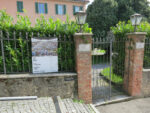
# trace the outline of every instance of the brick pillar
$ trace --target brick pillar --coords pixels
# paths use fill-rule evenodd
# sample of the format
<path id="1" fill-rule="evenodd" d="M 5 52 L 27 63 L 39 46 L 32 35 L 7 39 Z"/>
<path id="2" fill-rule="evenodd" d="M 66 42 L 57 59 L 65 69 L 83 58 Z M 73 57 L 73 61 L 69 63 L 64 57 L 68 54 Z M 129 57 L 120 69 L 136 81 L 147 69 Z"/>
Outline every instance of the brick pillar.
<path id="1" fill-rule="evenodd" d="M 142 77 L 143 63 L 144 51 L 144 47 L 145 37 L 146 33 L 142 32 L 134 32 L 136 33 L 131 33 L 127 34 L 127 36 L 130 41 L 126 41 L 125 60 L 125 66 L 124 83 L 124 88 L 127 93 L 132 96 L 140 96 L 141 94 L 141 85 Z"/>
<path id="2" fill-rule="evenodd" d="M 76 33 L 74 36 L 76 51 L 75 50 L 76 54 L 76 69 L 78 76 L 78 95 L 79 99 L 83 100 L 86 103 L 92 103 L 92 84 L 91 86 L 92 78 L 92 63 L 91 52 L 92 38 L 92 34 L 86 33 Z"/>

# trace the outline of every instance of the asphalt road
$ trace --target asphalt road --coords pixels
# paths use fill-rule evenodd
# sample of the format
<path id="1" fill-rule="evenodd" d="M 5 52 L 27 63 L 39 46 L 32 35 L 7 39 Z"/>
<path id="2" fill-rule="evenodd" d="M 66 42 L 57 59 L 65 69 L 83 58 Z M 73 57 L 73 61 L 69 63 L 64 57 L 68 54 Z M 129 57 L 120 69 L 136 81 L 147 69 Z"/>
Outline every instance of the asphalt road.
<path id="1" fill-rule="evenodd" d="M 101 113 L 150 113 L 150 97 L 148 98 L 144 98 L 132 100 L 124 102 L 112 104 L 107 105 L 99 106 L 97 108 L 100 112 Z"/>

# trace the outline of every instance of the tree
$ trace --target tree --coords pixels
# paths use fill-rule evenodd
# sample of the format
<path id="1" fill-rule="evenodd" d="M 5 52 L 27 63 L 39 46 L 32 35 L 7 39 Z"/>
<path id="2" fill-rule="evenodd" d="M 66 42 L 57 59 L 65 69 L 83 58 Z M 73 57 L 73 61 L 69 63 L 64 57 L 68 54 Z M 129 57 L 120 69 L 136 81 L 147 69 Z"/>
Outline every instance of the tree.
<path id="1" fill-rule="evenodd" d="M 118 4 L 118 11 L 117 16 L 119 21 L 127 21 L 129 20 L 131 15 L 135 13 L 137 13 L 142 14 L 147 21 L 150 21 L 149 19 L 150 17 L 150 9 L 149 4 L 147 0 L 116 0 Z"/>
<path id="2" fill-rule="evenodd" d="M 117 16 L 117 8 L 118 6 L 116 1 L 114 0 L 96 0 L 88 7 L 87 12 L 87 21 L 89 24 L 91 28 L 92 26 L 93 32 L 96 36 L 97 35 L 105 36 L 106 35 L 106 31 L 109 31 L 110 27 L 111 26 L 115 25 L 118 21 L 117 18 L 116 14 Z"/>
<path id="3" fill-rule="evenodd" d="M 116 0 L 118 4 L 118 10 L 117 15 L 118 21 L 128 21 L 129 20 L 131 15 L 134 14 L 134 9 L 133 11 L 132 4 L 133 4 L 131 0 Z"/>
<path id="4" fill-rule="evenodd" d="M 116 25 L 117 22 L 118 24 L 118 21 L 125 21 L 127 22 L 130 18 L 131 15 L 135 13 L 139 13 L 143 15 L 144 16 L 144 20 L 146 20 L 150 22 L 150 8 L 149 4 L 147 0 L 96 0 L 88 7 L 87 12 L 87 22 L 88 22 L 90 26 L 93 30 L 94 35 L 101 35 L 105 36 L 106 34 L 110 29 L 110 27 Z"/>

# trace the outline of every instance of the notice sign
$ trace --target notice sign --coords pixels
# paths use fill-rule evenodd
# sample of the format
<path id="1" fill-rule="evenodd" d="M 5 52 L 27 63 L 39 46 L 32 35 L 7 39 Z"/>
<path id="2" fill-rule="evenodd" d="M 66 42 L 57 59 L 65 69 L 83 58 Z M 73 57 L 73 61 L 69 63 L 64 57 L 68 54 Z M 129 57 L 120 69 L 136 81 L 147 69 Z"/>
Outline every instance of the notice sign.
<path id="1" fill-rule="evenodd" d="M 43 73 L 54 72 L 58 72 L 58 59 L 57 50 L 58 44 L 58 40 L 57 38 L 47 39 L 42 39 L 32 38 L 32 63 L 33 73 Z"/>

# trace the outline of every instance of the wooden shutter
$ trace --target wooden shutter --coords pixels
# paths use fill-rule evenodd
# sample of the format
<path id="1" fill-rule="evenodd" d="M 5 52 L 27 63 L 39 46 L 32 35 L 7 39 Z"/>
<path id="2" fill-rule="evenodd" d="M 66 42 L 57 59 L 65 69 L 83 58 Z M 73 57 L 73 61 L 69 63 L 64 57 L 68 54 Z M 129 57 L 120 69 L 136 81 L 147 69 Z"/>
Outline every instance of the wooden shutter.
<path id="1" fill-rule="evenodd" d="M 66 5 L 64 5 L 64 16 L 66 13 Z"/>
<path id="2" fill-rule="evenodd" d="M 17 1 L 17 12 L 20 12 L 19 1 Z"/>
<path id="3" fill-rule="evenodd" d="M 35 2 L 35 9 L 36 13 L 39 13 L 38 8 L 38 4 L 39 3 Z"/>
<path id="4" fill-rule="evenodd" d="M 48 14 L 48 10 L 47 3 L 45 3 L 45 14 Z"/>
<path id="5" fill-rule="evenodd" d="M 80 11 L 83 11 L 83 6 L 80 6 Z"/>
<path id="6" fill-rule="evenodd" d="M 21 12 L 23 12 L 23 2 L 21 2 Z"/>
<path id="7" fill-rule="evenodd" d="M 17 1 L 17 11 L 19 12 L 23 12 L 23 2 L 21 1 Z"/>
<path id="8" fill-rule="evenodd" d="M 55 7 L 55 11 L 58 16 L 58 4 L 56 4 Z"/>

